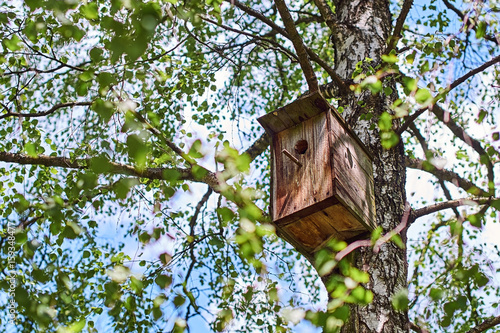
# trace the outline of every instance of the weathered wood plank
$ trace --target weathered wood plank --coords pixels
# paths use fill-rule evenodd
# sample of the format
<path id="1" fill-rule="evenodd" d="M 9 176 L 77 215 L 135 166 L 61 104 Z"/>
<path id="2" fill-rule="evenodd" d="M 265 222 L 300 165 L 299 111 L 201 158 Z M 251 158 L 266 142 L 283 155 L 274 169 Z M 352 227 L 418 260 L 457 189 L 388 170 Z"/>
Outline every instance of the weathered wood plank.
<path id="1" fill-rule="evenodd" d="M 329 155 L 328 134 L 325 114 L 320 114 L 276 135 L 274 154 L 275 163 L 274 176 L 276 180 L 276 200 L 273 213 L 273 219 L 277 220 L 323 200 L 333 195 L 333 190 L 330 159 Z M 299 140 L 307 141 L 308 147 L 304 154 L 295 153 L 295 146 Z M 285 149 L 301 162 L 302 166 L 298 165 L 282 152 Z"/>
<path id="2" fill-rule="evenodd" d="M 257 119 L 264 128 L 268 134 L 273 135 L 299 124 L 304 121 L 312 118 L 328 110 L 330 106 L 318 92 L 312 94 L 303 96 L 290 104 L 278 109 Z"/>

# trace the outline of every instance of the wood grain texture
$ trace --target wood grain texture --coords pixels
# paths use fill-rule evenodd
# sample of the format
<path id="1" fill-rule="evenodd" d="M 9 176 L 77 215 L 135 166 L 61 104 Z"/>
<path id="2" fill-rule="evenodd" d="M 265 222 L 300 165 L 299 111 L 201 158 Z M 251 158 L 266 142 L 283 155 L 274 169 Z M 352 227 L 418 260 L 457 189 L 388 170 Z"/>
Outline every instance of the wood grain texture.
<path id="1" fill-rule="evenodd" d="M 331 162 L 329 157 L 328 132 L 325 114 L 320 114 L 276 135 L 273 141 L 275 158 L 275 177 L 276 181 L 275 196 L 276 203 L 273 214 L 273 219 L 277 220 L 323 200 L 333 195 Z M 304 154 L 296 154 L 294 147 L 300 139 L 308 142 L 308 148 Z M 302 163 L 301 168 L 281 151 L 285 149 L 293 154 Z"/>

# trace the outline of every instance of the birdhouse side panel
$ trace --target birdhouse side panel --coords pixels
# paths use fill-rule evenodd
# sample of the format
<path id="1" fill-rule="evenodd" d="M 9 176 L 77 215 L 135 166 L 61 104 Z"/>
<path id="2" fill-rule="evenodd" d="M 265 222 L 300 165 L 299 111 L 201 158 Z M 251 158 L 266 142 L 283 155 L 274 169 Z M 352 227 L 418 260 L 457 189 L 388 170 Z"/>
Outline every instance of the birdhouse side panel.
<path id="1" fill-rule="evenodd" d="M 273 180 L 275 187 L 273 191 L 274 200 L 273 211 L 273 221 L 278 220 L 333 196 L 332 166 L 330 161 L 328 131 L 326 117 L 326 113 L 322 113 L 295 126 L 281 132 L 273 137 L 273 159 L 274 163 Z"/>
<path id="2" fill-rule="evenodd" d="M 358 219 L 364 223 L 370 229 L 375 228 L 375 212 L 374 189 L 372 165 L 371 158 L 354 138 L 350 132 L 343 127 L 341 123 L 337 121 L 336 117 L 332 115 L 332 130 L 330 133 L 332 145 L 334 170 L 335 176 L 335 190 L 340 200 L 344 202 L 346 207 L 350 209 Z"/>

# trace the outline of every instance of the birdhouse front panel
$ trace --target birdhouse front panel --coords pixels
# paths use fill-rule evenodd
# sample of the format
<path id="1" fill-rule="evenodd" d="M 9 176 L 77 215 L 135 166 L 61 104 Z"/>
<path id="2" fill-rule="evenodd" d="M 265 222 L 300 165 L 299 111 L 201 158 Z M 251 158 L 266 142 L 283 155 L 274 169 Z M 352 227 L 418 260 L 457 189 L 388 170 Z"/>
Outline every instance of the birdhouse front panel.
<path id="1" fill-rule="evenodd" d="M 329 155 L 330 150 L 328 136 L 329 134 L 327 120 L 324 113 L 316 116 L 277 134 L 273 139 L 275 174 L 273 178 L 275 182 L 273 220 L 279 220 L 307 207 L 326 199 L 332 195 L 333 188 L 332 167 Z"/>

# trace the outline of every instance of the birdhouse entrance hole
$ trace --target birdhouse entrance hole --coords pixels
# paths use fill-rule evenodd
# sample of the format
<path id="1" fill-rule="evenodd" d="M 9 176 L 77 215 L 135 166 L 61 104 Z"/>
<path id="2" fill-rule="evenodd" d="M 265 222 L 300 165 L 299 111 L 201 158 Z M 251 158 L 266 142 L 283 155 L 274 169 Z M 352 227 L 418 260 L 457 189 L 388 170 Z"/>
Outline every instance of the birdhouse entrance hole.
<path id="1" fill-rule="evenodd" d="M 295 147 L 294 148 L 296 153 L 299 154 L 304 155 L 308 148 L 308 142 L 305 140 L 299 140 L 295 145 Z"/>
<path id="2" fill-rule="evenodd" d="M 349 241 L 375 228 L 375 209 L 372 158 L 356 135 L 351 131 L 336 110 L 327 103 L 320 93 L 314 93 L 302 97 L 290 104 L 257 119 L 271 137 L 271 195 L 270 212 L 278 234 L 294 246 L 310 260 L 332 238 Z"/>

